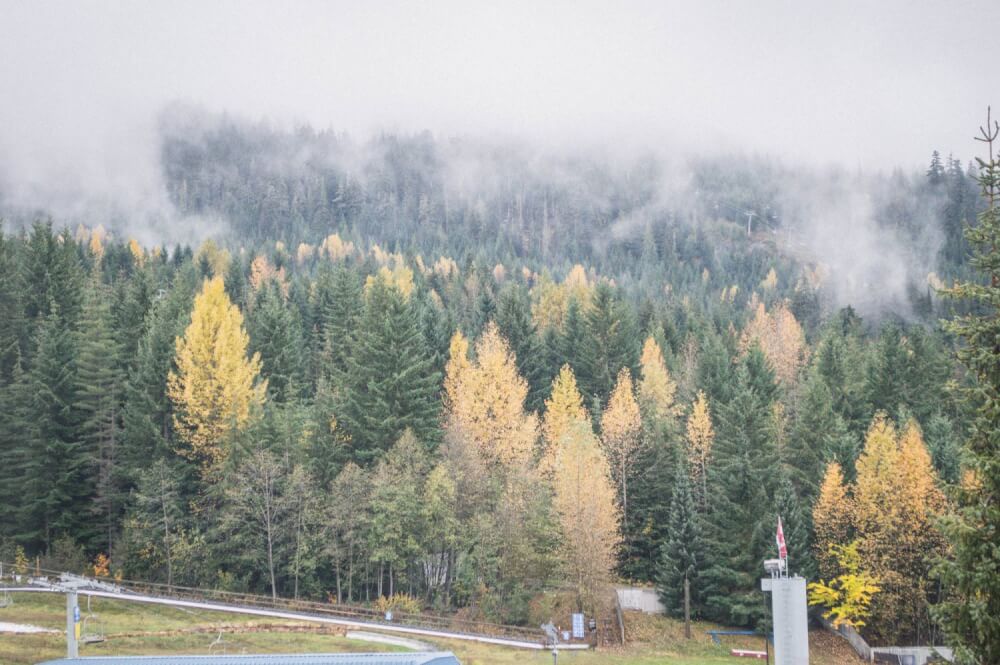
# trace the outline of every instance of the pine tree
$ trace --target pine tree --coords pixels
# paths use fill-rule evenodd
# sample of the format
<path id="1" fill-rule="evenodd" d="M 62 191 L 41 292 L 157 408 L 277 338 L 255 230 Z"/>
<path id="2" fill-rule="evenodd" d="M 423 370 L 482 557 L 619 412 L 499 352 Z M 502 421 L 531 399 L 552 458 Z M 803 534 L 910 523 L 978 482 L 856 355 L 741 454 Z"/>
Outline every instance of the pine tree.
<path id="1" fill-rule="evenodd" d="M 412 303 L 382 277 L 371 283 L 365 296 L 364 311 L 359 321 L 350 358 L 341 420 L 351 439 L 353 458 L 358 464 L 368 465 L 375 461 L 398 440 L 406 429 L 410 429 L 419 440 L 430 446 L 438 439 L 439 395 L 440 376 L 433 371 L 431 358 Z"/>
<path id="2" fill-rule="evenodd" d="M 176 371 L 168 374 L 168 394 L 175 408 L 174 426 L 184 444 L 183 454 L 199 461 L 206 472 L 218 466 L 228 455 L 229 438 L 248 424 L 254 412 L 263 401 L 267 386 L 266 381 L 259 382 L 260 360 L 258 355 L 247 358 L 248 335 L 243 328 L 243 317 L 225 293 L 222 278 L 205 279 L 202 290 L 195 299 L 191 319 L 183 337 L 176 341 Z"/>
<path id="3" fill-rule="evenodd" d="M 675 474 L 675 481 L 670 496 L 669 518 L 656 575 L 657 590 L 668 612 L 675 616 L 684 616 L 684 582 L 689 582 L 691 605 L 696 616 L 700 597 L 699 573 L 705 563 L 705 554 L 698 514 L 686 463 L 681 459 Z"/>

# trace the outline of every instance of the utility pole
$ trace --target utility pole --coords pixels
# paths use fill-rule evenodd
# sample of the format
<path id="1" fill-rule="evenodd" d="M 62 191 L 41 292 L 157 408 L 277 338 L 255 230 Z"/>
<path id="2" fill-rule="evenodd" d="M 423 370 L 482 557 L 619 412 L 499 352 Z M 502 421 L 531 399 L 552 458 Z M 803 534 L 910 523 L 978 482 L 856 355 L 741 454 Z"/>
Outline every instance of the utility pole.
<path id="1" fill-rule="evenodd" d="M 745 213 L 747 216 L 747 233 L 748 237 L 751 236 L 752 230 L 752 218 L 757 215 L 755 212 L 747 210 Z"/>

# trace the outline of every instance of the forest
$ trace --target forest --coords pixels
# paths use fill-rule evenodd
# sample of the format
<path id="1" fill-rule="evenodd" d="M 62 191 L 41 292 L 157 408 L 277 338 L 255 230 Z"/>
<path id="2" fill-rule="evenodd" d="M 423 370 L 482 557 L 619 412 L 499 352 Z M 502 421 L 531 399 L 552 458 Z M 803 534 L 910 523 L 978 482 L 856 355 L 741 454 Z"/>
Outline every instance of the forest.
<path id="1" fill-rule="evenodd" d="M 854 175 L 850 187 L 865 190 L 871 236 L 887 243 L 861 273 L 817 257 L 815 209 L 786 192 L 847 176 L 797 170 L 759 157 L 704 158 L 687 163 L 683 186 L 665 188 L 673 167 L 651 156 L 628 160 L 596 155 L 541 158 L 523 147 L 387 133 L 360 144 L 344 135 L 179 114 L 163 116 L 161 162 L 170 200 L 178 215 L 224 221 L 226 231 L 211 239 L 139 242 L 169 227 L 137 231 L 121 213 L 78 220 L 7 207 L 0 248 L 0 560 L 159 582 L 353 603 L 378 601 L 506 623 L 538 625 L 562 602 L 588 611 L 606 601 L 609 584 L 622 581 L 656 585 L 669 611 L 680 613 L 686 578 L 694 615 L 729 625 L 765 627 L 769 617 L 758 583 L 780 514 L 793 570 L 835 593 L 837 580 L 864 579 L 876 590 L 850 617 L 876 643 L 941 643 L 934 607 L 948 594 L 931 571 L 951 545 L 937 527 L 965 478 L 962 448 L 977 406 L 961 393 L 973 380 L 955 358 L 959 334 L 942 321 L 979 312 L 975 303 L 943 297 L 942 288 L 976 274 L 967 230 L 988 206 L 979 186 L 986 167 L 933 153 L 924 172 Z M 904 275 L 898 293 L 883 286 L 881 270 Z"/>

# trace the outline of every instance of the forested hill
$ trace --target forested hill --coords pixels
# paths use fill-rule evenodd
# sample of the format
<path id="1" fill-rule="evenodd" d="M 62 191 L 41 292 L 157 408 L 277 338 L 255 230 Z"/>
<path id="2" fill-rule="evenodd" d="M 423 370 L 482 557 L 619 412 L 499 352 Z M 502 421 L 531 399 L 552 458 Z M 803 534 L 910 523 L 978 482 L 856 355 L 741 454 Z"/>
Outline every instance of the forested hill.
<path id="1" fill-rule="evenodd" d="M 218 121 L 164 126 L 163 168 L 179 216 L 222 217 L 231 233 L 195 246 L 143 246 L 127 235 L 128 220 L 56 220 L 7 229 L 0 238 L 0 500 L 0 559 L 78 570 L 97 558 L 100 570 L 164 582 L 366 602 L 403 592 L 391 602 L 536 625 L 568 607 L 599 608 L 609 579 L 655 582 L 673 611 L 687 575 L 698 615 L 729 624 L 754 625 L 767 621 L 755 581 L 781 514 L 796 569 L 826 579 L 850 565 L 831 557 L 831 544 L 855 549 L 884 583 L 867 625 L 871 637 L 888 640 L 930 636 L 928 558 L 944 547 L 930 525 L 945 508 L 942 487 L 959 479 L 958 442 L 970 416 L 945 385 L 964 381 L 934 320 L 947 313 L 928 282 L 965 271 L 959 230 L 979 206 L 972 180 L 958 162 L 933 158 L 926 174 L 863 177 L 865 234 L 898 244 L 868 249 L 890 270 L 841 275 L 824 258 L 808 201 L 790 196 L 784 180 L 828 192 L 819 179 L 756 160 L 697 160 L 679 189 L 662 161 L 535 158 L 534 153 L 430 138 L 384 136 L 360 145 L 333 134 L 279 131 Z M 861 316 L 843 300 L 860 289 L 903 307 L 900 316 Z"/>
<path id="2" fill-rule="evenodd" d="M 963 265 L 968 250 L 961 231 L 973 221 L 980 204 L 973 166 L 933 153 L 925 173 L 849 174 L 834 168 L 793 167 L 765 157 L 681 157 L 651 145 L 648 154 L 618 155 L 611 151 L 536 147 L 523 143 L 412 135 L 381 135 L 364 141 L 307 127 L 288 132 L 182 109 L 162 115 L 162 166 L 171 200 L 182 214 L 220 216 L 242 242 L 319 242 L 333 230 L 362 248 L 375 244 L 391 251 L 530 268 L 559 275 L 578 262 L 616 281 L 630 292 L 658 296 L 666 282 L 683 292 L 706 280 L 713 290 L 738 286 L 737 302 L 743 304 L 771 267 L 777 267 L 783 291 L 827 280 L 832 303 L 881 314 L 890 309 L 910 314 L 916 294 L 926 294 L 928 273 L 950 276 Z M 748 214 L 753 234 L 747 238 Z"/>

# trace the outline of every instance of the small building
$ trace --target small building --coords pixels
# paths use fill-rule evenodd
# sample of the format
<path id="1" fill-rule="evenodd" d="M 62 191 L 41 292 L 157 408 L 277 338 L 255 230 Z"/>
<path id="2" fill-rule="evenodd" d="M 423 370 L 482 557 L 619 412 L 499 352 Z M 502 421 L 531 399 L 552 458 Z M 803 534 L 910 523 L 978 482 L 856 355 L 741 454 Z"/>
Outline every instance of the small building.
<path id="1" fill-rule="evenodd" d="M 452 652 L 411 652 L 409 653 L 347 653 L 325 654 L 268 654 L 246 655 L 173 655 L 151 656 L 104 656 L 69 658 L 47 661 L 38 665 L 461 665 Z"/>

